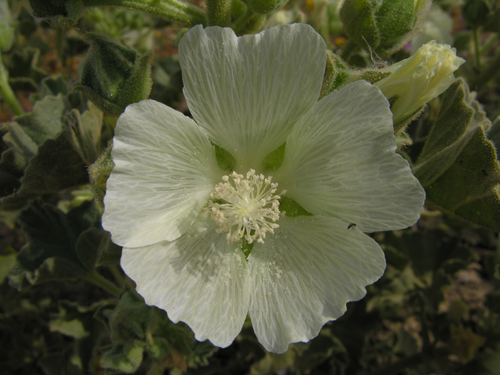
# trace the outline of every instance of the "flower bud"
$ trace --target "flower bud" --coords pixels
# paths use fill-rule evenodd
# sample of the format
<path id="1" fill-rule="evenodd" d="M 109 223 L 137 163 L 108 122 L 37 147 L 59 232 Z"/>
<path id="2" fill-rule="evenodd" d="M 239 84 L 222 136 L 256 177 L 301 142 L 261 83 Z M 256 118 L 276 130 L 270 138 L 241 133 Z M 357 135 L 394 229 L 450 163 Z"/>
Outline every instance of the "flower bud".
<path id="1" fill-rule="evenodd" d="M 266 14 L 272 12 L 281 8 L 289 1 L 287 0 L 244 0 L 248 7 L 254 12 L 260 14 Z"/>
<path id="2" fill-rule="evenodd" d="M 420 111 L 425 104 L 445 91 L 453 82 L 455 78 L 453 74 L 466 60 L 456 56 L 456 50 L 448 45 L 440 44 L 432 41 L 420 47 L 413 56 L 383 70 L 393 74 L 375 83 L 392 104 L 391 109 L 393 113 L 395 125 L 401 124 L 405 121 L 413 119 Z"/>
<path id="3" fill-rule="evenodd" d="M 340 16 L 345 28 L 346 33 L 360 46 L 370 52 L 374 51 L 378 54 L 390 54 L 402 48 L 416 33 L 418 24 L 422 21 L 431 4 L 430 0 L 352 0 L 344 2 L 340 12 Z"/>
<path id="4" fill-rule="evenodd" d="M 75 85 L 75 89 L 83 93 L 106 114 L 117 116 L 121 114 L 127 105 L 148 98 L 152 87 L 150 53 L 141 56 L 136 52 L 124 44 L 118 43 L 110 38 L 103 35 L 89 33 L 87 35 L 91 45 L 82 69 L 81 81 Z"/>

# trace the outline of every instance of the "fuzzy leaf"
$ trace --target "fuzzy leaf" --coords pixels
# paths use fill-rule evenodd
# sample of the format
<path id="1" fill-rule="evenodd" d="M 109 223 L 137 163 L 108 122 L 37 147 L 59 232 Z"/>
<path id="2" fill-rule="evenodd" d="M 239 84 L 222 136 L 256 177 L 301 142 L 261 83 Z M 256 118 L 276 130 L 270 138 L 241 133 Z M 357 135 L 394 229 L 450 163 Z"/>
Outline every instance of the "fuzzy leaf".
<path id="1" fill-rule="evenodd" d="M 463 80 L 458 80 L 441 96 L 442 104 L 438 117 L 429 134 L 421 154 L 413 170 L 415 176 L 419 179 L 427 194 L 427 203 L 443 211 L 473 223 L 496 230 L 500 230 L 500 197 L 498 191 L 498 186 L 500 182 L 500 169 L 494 145 L 486 136 L 485 131 L 490 128 L 491 124 L 480 109 L 478 104 L 473 98 Z"/>
<path id="2" fill-rule="evenodd" d="M 104 349 L 101 358 L 100 363 L 103 367 L 123 372 L 124 373 L 132 373 L 136 371 L 142 362 L 143 354 L 143 348 L 138 346 L 118 344 L 116 345 L 112 345 Z"/>
<path id="3" fill-rule="evenodd" d="M 65 214 L 56 208 L 47 204 L 36 202 L 26 210 L 21 213 L 19 220 L 28 242 L 17 256 L 17 263 L 10 277 L 11 283 L 20 289 L 28 281 L 31 285 L 54 279 L 72 279 L 85 276 L 88 272 L 78 257 L 75 248 L 81 233 L 99 220 L 99 215 L 92 202 L 86 202 Z"/>

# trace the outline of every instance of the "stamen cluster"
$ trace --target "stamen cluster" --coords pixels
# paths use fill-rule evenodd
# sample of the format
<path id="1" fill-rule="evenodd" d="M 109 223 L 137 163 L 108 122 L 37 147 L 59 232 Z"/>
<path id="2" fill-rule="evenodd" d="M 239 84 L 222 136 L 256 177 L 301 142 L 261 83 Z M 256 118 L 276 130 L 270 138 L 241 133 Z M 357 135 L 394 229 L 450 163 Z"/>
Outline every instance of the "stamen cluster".
<path id="1" fill-rule="evenodd" d="M 215 230 L 219 233 L 227 232 L 226 237 L 229 243 L 245 238 L 250 243 L 256 240 L 262 244 L 267 232 L 272 233 L 280 226 L 275 223 L 280 217 L 279 205 L 280 195 L 275 195 L 278 184 L 271 182 L 273 177 L 266 177 L 262 174 L 257 175 L 252 168 L 245 176 L 233 172 L 228 176 L 223 176 L 223 182 L 217 184 L 205 211 L 220 226 Z"/>

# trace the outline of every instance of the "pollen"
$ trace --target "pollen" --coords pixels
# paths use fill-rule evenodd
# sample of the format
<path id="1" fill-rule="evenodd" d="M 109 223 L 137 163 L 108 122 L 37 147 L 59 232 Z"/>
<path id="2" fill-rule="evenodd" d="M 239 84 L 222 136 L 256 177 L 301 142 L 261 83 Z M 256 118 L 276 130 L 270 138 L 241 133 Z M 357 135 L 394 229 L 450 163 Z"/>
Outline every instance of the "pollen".
<path id="1" fill-rule="evenodd" d="M 273 233 L 279 226 L 276 222 L 284 212 L 280 213 L 279 206 L 280 195 L 275 195 L 278 184 L 272 182 L 272 176 L 257 175 L 251 168 L 246 177 L 233 171 L 230 175 L 223 176 L 223 182 L 216 185 L 205 211 L 220 226 L 215 230 L 219 233 L 225 232 L 229 244 L 244 238 L 250 243 L 257 242 L 263 243 L 267 233 Z"/>

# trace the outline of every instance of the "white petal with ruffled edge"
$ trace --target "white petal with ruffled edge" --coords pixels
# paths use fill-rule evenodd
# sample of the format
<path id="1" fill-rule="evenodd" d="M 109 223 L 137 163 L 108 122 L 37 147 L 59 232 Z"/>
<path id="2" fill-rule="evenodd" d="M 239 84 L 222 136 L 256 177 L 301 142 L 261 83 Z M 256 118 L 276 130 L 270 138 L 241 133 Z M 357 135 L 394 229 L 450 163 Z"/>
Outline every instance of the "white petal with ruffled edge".
<path id="1" fill-rule="evenodd" d="M 385 267 L 385 258 L 382 250 L 375 241 L 354 227 L 347 230 L 348 224 L 334 218 L 313 216 L 304 216 L 293 218 L 284 218 L 279 221 L 280 227 L 275 234 L 266 238 L 265 244 L 256 244 L 248 259 L 248 263 L 252 280 L 252 290 L 250 306 L 250 318 L 259 341 L 269 352 L 284 353 L 292 342 L 305 342 L 317 336 L 322 326 L 328 321 L 339 317 L 346 311 L 346 302 L 360 300 L 366 294 L 365 287 L 382 277 Z"/>
<path id="2" fill-rule="evenodd" d="M 395 152 L 396 142 L 393 132 L 392 116 L 387 100 L 377 88 L 364 81 L 358 81 L 328 95 L 321 100 L 299 121 L 287 140 L 283 165 L 279 170 L 273 173 L 274 181 L 279 183 L 280 189 L 287 189 L 286 196 L 293 199 L 311 213 L 321 215 L 332 216 L 348 222 L 357 224 L 358 228 L 365 232 L 402 229 L 414 224 L 421 215 L 426 194 L 417 179 L 412 175 L 408 162 Z"/>
<path id="3" fill-rule="evenodd" d="M 184 321 L 193 329 L 196 339 L 200 341 L 208 339 L 215 345 L 221 347 L 228 347 L 240 332 L 248 311 L 250 290 L 250 283 L 247 265 L 243 253 L 237 246 L 228 244 L 224 235 L 215 233 L 215 223 L 205 223 L 204 218 L 185 234 L 173 242 L 163 242 L 143 248 L 124 248 L 121 260 L 121 264 L 126 274 L 136 282 L 138 293 L 143 296 L 147 304 L 156 306 L 167 311 L 169 317 L 173 322 Z"/>
<path id="4" fill-rule="evenodd" d="M 275 26 L 256 35 L 237 37 L 230 28 L 210 28 L 194 27 L 182 37 L 179 47 L 179 55 L 184 85 L 184 93 L 190 110 L 196 122 L 208 132 L 212 141 L 235 156 L 237 172 L 245 173 L 251 168 L 259 168 L 261 161 L 272 151 L 283 144 L 296 120 L 316 103 L 321 89 L 326 60 L 326 48 L 323 39 L 307 24 Z"/>
<path id="5" fill-rule="evenodd" d="M 151 99 L 128 106 L 118 120 L 112 152 L 112 158 L 115 166 L 107 183 L 107 192 L 104 199 L 105 209 L 102 221 L 105 229 L 111 232 L 113 242 L 126 247 L 144 246 L 165 240 L 174 240 L 186 231 L 206 203 L 215 184 L 220 181 L 222 174 L 217 165 L 214 150 L 204 131 L 185 115 Z"/>

